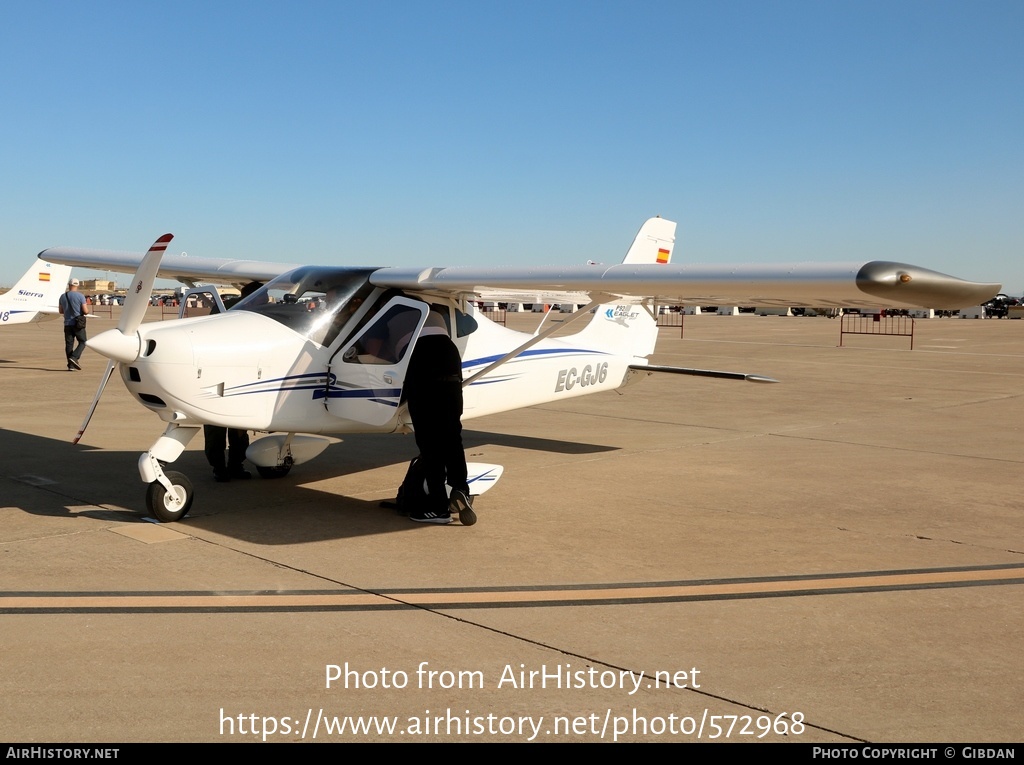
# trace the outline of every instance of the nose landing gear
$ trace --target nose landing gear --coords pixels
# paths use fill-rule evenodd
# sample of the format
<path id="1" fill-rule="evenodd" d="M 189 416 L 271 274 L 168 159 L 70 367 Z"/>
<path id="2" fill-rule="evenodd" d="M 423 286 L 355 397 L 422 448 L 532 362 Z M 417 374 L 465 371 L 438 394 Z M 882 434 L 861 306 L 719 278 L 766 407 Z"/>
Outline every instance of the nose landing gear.
<path id="1" fill-rule="evenodd" d="M 164 523 L 175 522 L 184 518 L 191 508 L 194 496 L 193 486 L 189 480 L 184 474 L 174 471 L 164 472 L 164 477 L 170 485 L 168 489 L 159 479 L 149 484 L 146 499 L 148 509 L 156 519 Z"/>
<path id="2" fill-rule="evenodd" d="M 152 447 L 140 456 L 138 467 L 143 482 L 148 483 L 146 501 L 147 509 L 157 520 L 167 523 L 179 521 L 189 512 L 194 498 L 194 491 L 191 482 L 183 473 L 163 470 L 164 464 L 176 460 L 189 442 L 199 430 L 198 426 L 171 423 Z"/>

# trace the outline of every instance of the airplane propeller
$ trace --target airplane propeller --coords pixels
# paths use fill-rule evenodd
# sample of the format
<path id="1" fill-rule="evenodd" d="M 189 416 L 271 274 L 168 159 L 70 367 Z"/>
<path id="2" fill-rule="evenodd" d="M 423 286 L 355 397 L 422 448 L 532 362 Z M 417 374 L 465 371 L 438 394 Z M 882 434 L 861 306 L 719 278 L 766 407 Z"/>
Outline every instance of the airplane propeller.
<path id="1" fill-rule="evenodd" d="M 146 254 L 134 276 L 116 329 L 106 331 L 87 341 L 87 345 L 109 359 L 95 396 L 79 431 L 73 440 L 74 445 L 81 440 L 117 363 L 130 363 L 138 357 L 141 343 L 138 332 L 146 311 L 162 258 L 173 235 L 168 233 L 157 239 Z"/>

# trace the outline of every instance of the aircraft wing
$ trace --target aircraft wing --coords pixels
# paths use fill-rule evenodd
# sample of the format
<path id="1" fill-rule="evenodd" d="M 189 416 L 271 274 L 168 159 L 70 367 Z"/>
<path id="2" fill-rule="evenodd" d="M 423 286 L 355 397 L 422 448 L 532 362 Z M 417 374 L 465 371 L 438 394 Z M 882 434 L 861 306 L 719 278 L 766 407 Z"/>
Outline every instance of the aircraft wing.
<path id="1" fill-rule="evenodd" d="M 639 302 L 649 298 L 662 305 L 714 305 L 835 307 L 856 306 L 948 309 L 979 305 L 1001 291 L 1001 285 L 971 282 L 914 265 L 885 261 L 837 264 L 819 263 L 728 265 L 622 263 L 615 265 L 590 265 L 519 267 L 473 267 L 423 268 L 385 267 L 374 271 L 369 280 L 377 286 L 440 294 L 486 294 L 489 299 L 516 302 L 586 302 L 589 298 L 607 302 Z M 252 281 L 267 281 L 302 264 L 165 255 L 158 276 L 187 283 L 208 282 L 239 285 Z M 75 266 L 134 273 L 145 254 L 58 247 L 39 252 L 39 259 Z"/>
<path id="2" fill-rule="evenodd" d="M 187 284 L 202 282 L 241 285 L 254 281 L 265 282 L 302 264 L 276 263 L 234 259 L 201 258 L 168 254 L 161 261 L 158 277 L 174 279 Z M 74 266 L 129 273 L 135 273 L 146 253 L 127 252 L 60 247 L 55 247 L 39 252 L 38 259 Z"/>
<path id="3" fill-rule="evenodd" d="M 530 295 L 552 302 L 564 302 L 565 293 L 583 293 L 602 302 L 638 302 L 649 298 L 662 305 L 723 305 L 833 307 L 856 306 L 949 309 L 981 304 L 1000 291 L 1001 285 L 967 281 L 917 266 L 887 261 L 842 264 L 812 263 L 772 265 L 630 264 L 527 268 L 461 267 L 424 269 L 384 268 L 375 271 L 369 279 L 377 286 L 428 292 L 497 295 Z"/>

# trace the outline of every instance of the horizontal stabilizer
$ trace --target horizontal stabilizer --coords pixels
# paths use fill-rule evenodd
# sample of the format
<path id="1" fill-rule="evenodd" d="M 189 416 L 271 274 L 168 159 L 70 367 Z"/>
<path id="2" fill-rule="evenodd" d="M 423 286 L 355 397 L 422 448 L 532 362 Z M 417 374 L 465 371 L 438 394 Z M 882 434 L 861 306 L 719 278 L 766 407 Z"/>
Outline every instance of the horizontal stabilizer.
<path id="1" fill-rule="evenodd" d="M 500 478 L 504 470 L 503 466 L 494 464 L 467 462 L 468 482 L 471 495 L 476 496 L 484 493 L 494 486 Z"/>
<path id="2" fill-rule="evenodd" d="M 776 379 L 761 375 L 735 372 L 655 365 L 630 365 L 628 369 L 639 372 L 657 372 L 716 378 L 740 380 L 761 383 L 778 383 Z"/>

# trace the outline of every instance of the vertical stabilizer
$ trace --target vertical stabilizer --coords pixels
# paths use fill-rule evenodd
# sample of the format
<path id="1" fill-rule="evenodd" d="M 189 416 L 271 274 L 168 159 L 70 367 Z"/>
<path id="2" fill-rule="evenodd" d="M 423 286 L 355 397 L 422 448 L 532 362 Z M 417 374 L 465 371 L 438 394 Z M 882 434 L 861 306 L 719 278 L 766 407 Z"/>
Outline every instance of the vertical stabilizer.
<path id="1" fill-rule="evenodd" d="M 637 234 L 623 261 L 624 264 L 666 264 L 670 261 L 675 241 L 676 223 L 659 217 L 647 219 Z"/>
<path id="2" fill-rule="evenodd" d="M 575 341 L 582 345 L 620 355 L 631 355 L 639 359 L 650 355 L 654 350 L 657 334 L 656 321 L 645 306 L 638 304 L 604 304 L 596 309 L 594 317 L 586 327 L 573 337 Z M 637 234 L 624 259 L 622 264 L 666 264 L 670 262 L 675 241 L 676 223 L 659 217 L 647 219 Z"/>
<path id="3" fill-rule="evenodd" d="M 71 274 L 71 266 L 35 260 L 28 270 L 8 292 L 0 296 L 0 319 L 4 324 L 25 323 L 34 321 L 46 314 L 57 314 L 59 298 L 65 290 Z"/>

